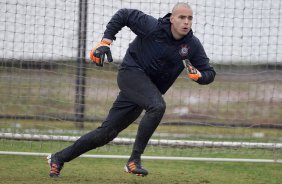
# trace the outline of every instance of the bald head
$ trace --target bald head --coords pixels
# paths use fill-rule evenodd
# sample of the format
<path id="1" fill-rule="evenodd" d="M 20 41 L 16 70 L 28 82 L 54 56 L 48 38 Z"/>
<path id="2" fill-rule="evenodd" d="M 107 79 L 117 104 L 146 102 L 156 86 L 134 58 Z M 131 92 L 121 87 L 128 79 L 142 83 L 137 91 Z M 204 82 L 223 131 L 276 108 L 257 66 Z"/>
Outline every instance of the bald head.
<path id="1" fill-rule="evenodd" d="M 179 9 L 180 8 L 184 8 L 192 10 L 191 6 L 186 3 L 180 2 L 178 3 L 176 3 L 173 8 L 172 11 L 172 15 L 178 14 L 177 13 Z"/>

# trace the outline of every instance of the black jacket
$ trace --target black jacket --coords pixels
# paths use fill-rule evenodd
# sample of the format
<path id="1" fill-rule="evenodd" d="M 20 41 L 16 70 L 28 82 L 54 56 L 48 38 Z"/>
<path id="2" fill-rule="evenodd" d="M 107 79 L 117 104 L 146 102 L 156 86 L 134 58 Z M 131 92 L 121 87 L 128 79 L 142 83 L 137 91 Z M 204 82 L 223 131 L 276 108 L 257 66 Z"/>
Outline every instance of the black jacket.
<path id="1" fill-rule="evenodd" d="M 209 60 L 201 43 L 193 34 L 192 30 L 183 38 L 180 40 L 175 40 L 172 35 L 170 27 L 171 25 L 169 18 L 171 14 L 167 14 L 165 17 L 157 19 L 138 10 L 130 9 L 120 9 L 111 19 L 107 26 L 103 37 L 108 39 L 115 40 L 115 35 L 125 26 L 129 27 L 137 36 L 130 44 L 120 68 L 128 67 L 127 68 L 133 67 L 138 68 L 144 71 L 163 94 L 167 91 L 180 74 L 184 68 L 182 60 L 187 58 L 191 61 L 192 65 L 198 69 L 203 76 L 196 82 L 200 84 L 207 84 L 212 83 L 216 74 L 213 68 L 209 63 Z"/>

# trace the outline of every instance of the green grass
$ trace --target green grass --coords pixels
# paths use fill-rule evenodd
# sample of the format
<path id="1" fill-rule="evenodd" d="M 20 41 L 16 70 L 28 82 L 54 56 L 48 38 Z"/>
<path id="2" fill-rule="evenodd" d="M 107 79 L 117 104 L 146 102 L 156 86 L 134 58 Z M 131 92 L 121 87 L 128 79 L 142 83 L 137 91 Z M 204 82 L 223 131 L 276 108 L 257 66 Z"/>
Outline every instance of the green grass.
<path id="1" fill-rule="evenodd" d="M 282 176 L 281 172 L 282 168 L 282 164 L 270 163 L 235 163 L 231 162 L 227 163 L 223 162 L 208 162 L 186 161 L 171 161 L 149 160 L 143 160 L 143 165 L 149 170 L 150 174 L 145 177 L 139 177 L 123 172 L 123 166 L 127 160 L 121 159 L 102 159 L 78 158 L 68 163 L 67 162 L 58 179 L 48 178 L 49 167 L 46 163 L 45 157 L 25 156 L 0 155 L 0 160 L 1 164 L 0 171 L 0 183 L 7 184 L 19 183 L 24 184 L 36 183 L 40 184 L 45 183 L 67 183 L 65 184 L 74 183 L 121 184 L 127 184 L 131 183 L 136 184 L 228 184 L 278 184 L 282 181 Z"/>
<path id="2" fill-rule="evenodd" d="M 78 158 L 65 165 L 60 178 L 52 179 L 48 177 L 49 167 L 46 163 L 45 157 L 37 156 L 26 156 L 0 155 L 0 184 L 19 183 L 67 183 L 127 184 L 131 183 L 140 184 L 232 184 L 279 184 L 282 179 L 281 171 L 282 167 L 282 163 L 247 163 L 225 162 L 183 161 L 147 160 L 143 160 L 143 164 L 150 172 L 149 176 L 145 177 L 138 177 L 123 172 L 123 167 L 126 161 L 125 159 L 110 159 Z M 229 141 L 251 141 L 256 142 L 271 141 L 278 142 L 282 135 L 280 130 L 273 129 L 253 128 L 202 127 L 198 126 L 173 126 L 159 126 L 154 137 L 155 138 L 170 138 L 168 137 L 158 137 L 158 134 L 164 133 L 175 134 L 179 135 L 183 134 L 187 135 L 186 140 L 192 139 L 197 140 L 226 140 L 226 137 L 222 138 L 220 136 L 230 136 Z M 153 146 L 148 145 L 143 156 L 167 156 L 190 157 L 227 158 L 271 159 L 281 159 L 282 155 L 282 149 L 272 150 L 259 149 L 235 148 L 184 148 Z M 64 130 L 57 135 L 71 135 L 68 131 L 74 130 L 73 124 L 69 122 L 18 120 L 0 120 L 0 127 L 2 132 L 10 131 L 11 132 L 38 133 L 56 135 L 57 131 Z M 0 150 L 5 151 L 28 152 L 51 153 L 61 150 L 71 144 L 70 142 L 48 141 L 23 141 L 0 139 Z M 131 153 L 132 145 L 122 145 L 118 146 L 109 144 L 105 146 L 88 152 L 86 154 L 117 155 L 128 155 Z M 136 134 L 137 124 L 133 124 L 120 134 L 122 136 L 132 136 Z M 78 132 L 75 136 L 78 136 L 97 127 L 100 123 L 85 123 L 85 129 Z M 251 136 L 257 132 L 263 133 L 265 138 L 256 138 Z M 213 137 L 207 138 L 211 135 L 218 135 L 218 138 Z"/>

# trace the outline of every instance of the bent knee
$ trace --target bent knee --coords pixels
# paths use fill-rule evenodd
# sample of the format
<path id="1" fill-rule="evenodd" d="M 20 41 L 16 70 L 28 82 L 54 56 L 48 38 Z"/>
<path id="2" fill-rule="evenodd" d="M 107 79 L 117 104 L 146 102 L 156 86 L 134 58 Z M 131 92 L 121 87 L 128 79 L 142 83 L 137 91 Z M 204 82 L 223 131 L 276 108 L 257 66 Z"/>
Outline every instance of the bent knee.
<path id="1" fill-rule="evenodd" d="M 160 115 L 164 114 L 164 113 L 166 109 L 166 105 L 164 101 L 162 102 L 160 102 L 152 104 L 150 108 L 149 107 L 149 111 L 154 112 L 152 113 L 162 114 Z"/>

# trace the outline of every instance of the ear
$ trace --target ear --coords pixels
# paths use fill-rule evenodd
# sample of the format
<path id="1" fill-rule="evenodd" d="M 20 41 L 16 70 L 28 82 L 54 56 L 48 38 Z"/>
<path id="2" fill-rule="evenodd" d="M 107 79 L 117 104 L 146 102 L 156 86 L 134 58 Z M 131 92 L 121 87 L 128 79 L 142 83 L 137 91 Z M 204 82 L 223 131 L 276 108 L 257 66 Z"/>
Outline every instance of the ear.
<path id="1" fill-rule="evenodd" d="M 170 23 L 172 23 L 174 18 L 172 14 L 170 17 Z"/>

